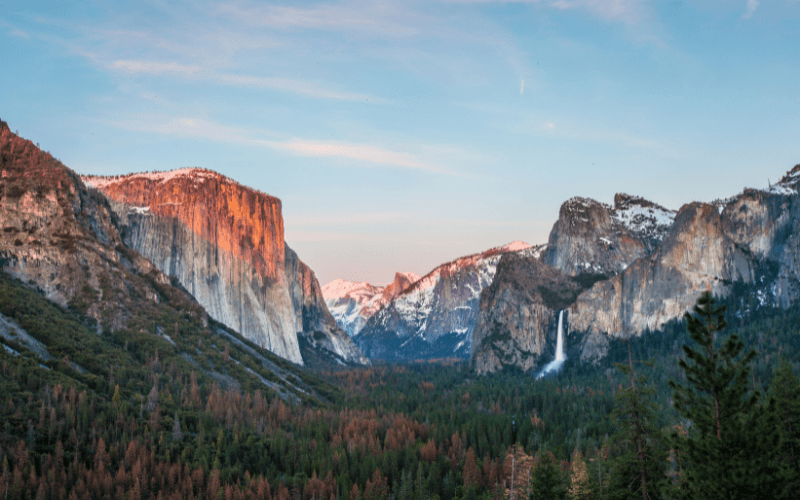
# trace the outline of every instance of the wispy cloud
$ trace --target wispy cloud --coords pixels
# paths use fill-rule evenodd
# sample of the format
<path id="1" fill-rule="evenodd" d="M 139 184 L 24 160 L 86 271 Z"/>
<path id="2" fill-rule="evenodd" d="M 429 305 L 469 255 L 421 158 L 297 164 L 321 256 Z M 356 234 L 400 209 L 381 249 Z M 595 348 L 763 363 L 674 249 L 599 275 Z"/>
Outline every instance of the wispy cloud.
<path id="1" fill-rule="evenodd" d="M 267 26 L 284 30 L 294 28 L 348 30 L 363 33 L 378 33 L 384 35 L 411 35 L 418 34 L 419 30 L 413 23 L 403 22 L 409 11 L 399 11 L 389 2 L 360 2 L 347 5 L 316 5 L 309 7 L 281 6 L 260 6 L 244 7 L 240 5 L 227 4 L 219 7 L 218 12 L 232 16 L 251 25 Z"/>
<path id="2" fill-rule="evenodd" d="M 108 124 L 125 130 L 193 138 L 200 138 L 220 142 L 263 147 L 302 156 L 335 158 L 355 160 L 365 165 L 376 165 L 402 168 L 452 176 L 462 176 L 462 174 L 448 169 L 407 152 L 373 145 L 330 141 L 321 141 L 306 139 L 279 139 L 275 133 L 261 130 L 251 130 L 222 125 L 208 120 L 182 117 L 171 118 L 147 116 L 132 120 L 107 122 Z M 270 135 L 274 138 L 263 138 Z"/>
<path id="3" fill-rule="evenodd" d="M 742 15 L 742 19 L 751 19 L 759 5 L 759 0 L 747 0 L 745 13 Z"/>
<path id="4" fill-rule="evenodd" d="M 110 69 L 124 72 L 133 73 L 159 74 L 170 73 L 178 73 L 190 75 L 198 73 L 201 69 L 197 66 L 187 65 L 180 64 L 176 62 L 159 62 L 135 60 L 115 60 L 109 66 Z"/>
<path id="5" fill-rule="evenodd" d="M 108 68 L 114 71 L 132 74 L 160 75 L 171 74 L 194 80 L 200 80 L 227 86 L 257 88 L 278 90 L 317 98 L 375 103 L 382 102 L 379 98 L 365 94 L 338 91 L 329 89 L 316 83 L 298 79 L 275 77 L 264 77 L 223 73 L 205 70 L 195 65 L 186 65 L 175 62 L 161 62 L 138 60 L 116 60 L 109 64 Z"/>
<path id="6" fill-rule="evenodd" d="M 561 10 L 583 10 L 607 20 L 619 21 L 630 24 L 634 24 L 642 20 L 646 16 L 641 0 L 446 0 L 452 3 L 522 3 L 539 4 Z"/>
<path id="7" fill-rule="evenodd" d="M 224 85 L 273 89 L 295 93 L 312 97 L 350 101 L 359 101 L 375 103 L 383 102 L 379 98 L 365 94 L 336 91 L 325 88 L 315 83 L 291 78 L 262 77 L 217 73 L 208 74 L 208 79 Z"/>
<path id="8" fill-rule="evenodd" d="M 442 174 L 453 175 L 454 173 L 436 165 L 422 161 L 413 155 L 407 153 L 389 150 L 368 145 L 298 140 L 283 142 L 269 142 L 264 144 L 275 148 L 293 152 L 305 156 L 346 158 L 371 163 L 396 166 L 410 169 L 427 171 Z"/>

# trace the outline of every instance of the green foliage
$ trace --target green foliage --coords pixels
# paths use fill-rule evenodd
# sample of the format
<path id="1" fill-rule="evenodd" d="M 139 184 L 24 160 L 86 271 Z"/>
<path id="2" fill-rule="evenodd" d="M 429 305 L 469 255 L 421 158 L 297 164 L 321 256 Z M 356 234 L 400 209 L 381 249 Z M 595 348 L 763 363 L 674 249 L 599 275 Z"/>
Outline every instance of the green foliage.
<path id="1" fill-rule="evenodd" d="M 793 371 L 789 363 L 784 358 L 775 373 L 770 389 L 771 402 L 769 407 L 774 421 L 778 423 L 781 436 L 781 447 L 779 451 L 779 459 L 785 468 L 786 479 L 789 498 L 800 498 L 800 379 Z"/>
<path id="2" fill-rule="evenodd" d="M 763 407 L 759 407 L 759 394 L 748 389 L 751 362 L 755 357 L 754 350 L 742 355 L 744 344 L 735 334 L 722 341 L 718 337 L 727 325 L 724 305 L 719 306 L 707 291 L 702 295 L 694 309 L 694 314 L 686 314 L 689 335 L 697 347 L 683 346 L 686 358 L 679 361 L 679 366 L 686 374 L 687 384 L 673 383 L 675 406 L 686 422 L 687 431 L 685 436 L 678 433 L 673 434 L 675 446 L 685 460 L 686 488 L 678 492 L 681 497 L 697 499 L 780 498 L 782 484 L 772 458 L 778 443 L 777 428 L 766 425 Z"/>
<path id="3" fill-rule="evenodd" d="M 613 414 L 617 430 L 612 437 L 612 445 L 618 457 L 614 460 L 609 489 L 609 498 L 617 500 L 642 498 L 643 500 L 661 498 L 660 488 L 664 478 L 667 454 L 662 433 L 655 425 L 658 409 L 654 402 L 655 390 L 647 386 L 644 376 L 636 376 L 629 342 L 629 364 L 618 364 L 617 368 L 630 380 L 627 388 L 617 391 L 615 408 Z"/>
<path id="4" fill-rule="evenodd" d="M 531 474 L 530 494 L 529 500 L 565 500 L 567 497 L 567 489 L 564 478 L 552 453 L 548 452 L 540 452 L 535 461 Z"/>

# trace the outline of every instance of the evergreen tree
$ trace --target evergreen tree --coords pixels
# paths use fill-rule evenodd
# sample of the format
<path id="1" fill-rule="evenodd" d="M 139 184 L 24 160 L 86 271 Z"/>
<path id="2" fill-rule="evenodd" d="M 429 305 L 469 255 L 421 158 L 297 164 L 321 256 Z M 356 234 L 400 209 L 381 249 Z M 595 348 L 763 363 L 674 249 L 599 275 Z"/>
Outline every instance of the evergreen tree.
<path id="1" fill-rule="evenodd" d="M 565 500 L 567 497 L 567 489 L 558 465 L 552 453 L 548 452 L 544 453 L 540 452 L 535 461 L 531 475 L 530 486 L 530 500 Z"/>
<path id="2" fill-rule="evenodd" d="M 709 292 L 705 292 L 698 300 L 693 314 L 685 314 L 689 334 L 697 347 L 683 346 L 686 357 L 677 363 L 685 373 L 687 385 L 669 381 L 674 391 L 674 404 L 681 416 L 687 421 L 688 431 L 685 437 L 673 433 L 674 445 L 686 459 L 685 475 L 686 487 L 677 492 L 677 496 L 697 500 L 717 500 L 781 498 L 783 483 L 772 458 L 778 445 L 777 429 L 765 424 L 763 408 L 759 404 L 759 394 L 747 388 L 754 351 L 743 355 L 744 343 L 735 335 L 731 335 L 723 342 L 716 337 L 726 328 L 725 306 L 719 306 Z"/>
<path id="3" fill-rule="evenodd" d="M 770 405 L 774 418 L 779 423 L 782 440 L 780 455 L 785 466 L 788 478 L 790 497 L 795 498 L 800 498 L 800 380 L 792 370 L 791 365 L 783 358 L 774 375 L 770 390 L 772 398 Z"/>
<path id="4" fill-rule="evenodd" d="M 570 481 L 569 496 L 570 500 L 587 500 L 592 498 L 593 494 L 590 477 L 588 473 L 585 461 L 582 456 L 581 452 L 575 447 L 570 466 Z"/>
<path id="5" fill-rule="evenodd" d="M 617 392 L 614 414 L 617 432 L 611 440 L 619 455 L 614 462 L 609 489 L 609 499 L 640 499 L 644 500 L 661 498 L 660 485 L 665 475 L 666 453 L 661 432 L 655 426 L 657 408 L 653 401 L 654 390 L 645 385 L 644 377 L 636 377 L 631 350 L 629 341 L 628 346 L 628 364 L 616 364 L 619 370 L 630 378 L 630 386 Z"/>

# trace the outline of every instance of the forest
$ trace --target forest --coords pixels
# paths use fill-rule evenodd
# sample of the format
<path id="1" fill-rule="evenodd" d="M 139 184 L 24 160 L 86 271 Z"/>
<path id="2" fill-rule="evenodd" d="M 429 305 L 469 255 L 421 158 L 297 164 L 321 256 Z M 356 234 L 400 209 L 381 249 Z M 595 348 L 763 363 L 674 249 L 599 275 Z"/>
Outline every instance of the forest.
<path id="1" fill-rule="evenodd" d="M 780 310 L 762 306 L 744 289 L 721 301 L 708 297 L 691 316 L 628 341 L 613 341 L 608 356 L 597 365 L 582 365 L 571 355 L 558 374 L 538 381 L 534 374 L 510 371 L 477 378 L 467 362 L 451 360 L 365 367 L 311 373 L 278 359 L 219 326 L 212 338 L 191 318 L 160 318 L 159 323 L 176 325 L 168 338 L 147 323 L 112 334 L 98 335 L 76 309 L 55 306 L 30 287 L 0 273 L 0 312 L 48 347 L 51 359 L 43 362 L 29 347 L 6 339 L 0 357 L 0 410 L 2 414 L 0 495 L 5 499 L 141 499 L 382 500 L 697 498 L 800 498 L 800 387 L 798 354 L 800 306 Z M 193 347 L 198 356 L 180 356 L 170 342 Z M 256 364 L 250 354 L 257 351 L 269 363 Z"/>

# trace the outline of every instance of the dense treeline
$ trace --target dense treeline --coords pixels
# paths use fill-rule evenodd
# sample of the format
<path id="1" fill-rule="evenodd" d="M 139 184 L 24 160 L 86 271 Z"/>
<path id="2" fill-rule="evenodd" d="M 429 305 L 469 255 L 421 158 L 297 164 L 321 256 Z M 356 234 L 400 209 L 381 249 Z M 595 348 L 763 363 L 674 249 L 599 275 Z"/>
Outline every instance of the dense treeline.
<path id="1" fill-rule="evenodd" d="M 536 381 L 530 374 L 508 372 L 477 379 L 466 364 L 456 361 L 353 369 L 322 374 L 325 382 L 271 358 L 285 372 L 279 377 L 246 357 L 246 349 L 258 349 L 224 334 L 204 339 L 186 318 L 162 318 L 159 324 L 175 324 L 170 339 L 193 347 L 191 363 L 155 330 L 96 335 L 72 312 L 54 307 L 26 288 L 7 279 L 0 282 L 0 311 L 47 345 L 54 359 L 44 362 L 25 346 L 5 340 L 0 359 L 0 462 L 0 494 L 5 498 L 89 499 L 120 498 L 331 500 L 520 498 L 643 498 L 630 477 L 647 487 L 649 498 L 673 498 L 690 491 L 691 466 L 677 441 L 695 431 L 674 405 L 670 379 L 683 386 L 690 382 L 676 360 L 685 359 L 684 344 L 694 345 L 683 321 L 675 321 L 660 332 L 612 345 L 608 358 L 597 366 L 582 366 L 570 359 L 559 376 Z M 756 349 L 744 393 L 760 393 L 749 412 L 779 429 L 774 464 L 782 482 L 796 485 L 800 448 L 798 437 L 800 383 L 796 378 L 800 307 L 770 311 L 734 298 L 729 300 L 731 331 L 743 339 L 743 349 Z M 277 393 L 256 382 L 234 383 L 245 365 L 269 382 L 294 381 L 303 391 Z M 644 457 L 651 457 L 642 476 Z M 623 363 L 628 368 L 619 370 L 612 363 Z"/>

